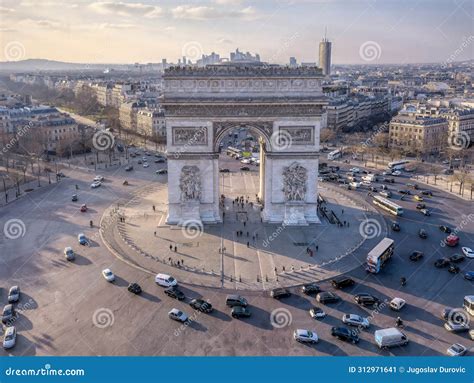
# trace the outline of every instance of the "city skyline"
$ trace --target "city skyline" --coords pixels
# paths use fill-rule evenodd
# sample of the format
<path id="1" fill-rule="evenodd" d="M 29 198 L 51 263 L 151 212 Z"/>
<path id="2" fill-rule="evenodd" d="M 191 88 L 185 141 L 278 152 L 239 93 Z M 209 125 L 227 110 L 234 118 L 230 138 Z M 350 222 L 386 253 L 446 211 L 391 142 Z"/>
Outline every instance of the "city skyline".
<path id="1" fill-rule="evenodd" d="M 327 38 L 333 43 L 332 64 L 376 64 L 460 61 L 472 58 L 472 9 L 467 1 L 432 2 L 422 1 L 412 4 L 408 1 L 388 1 L 381 4 L 374 1 L 305 0 L 272 2 L 264 1 L 256 3 L 242 0 L 218 0 L 194 2 L 148 1 L 79 1 L 72 3 L 61 0 L 34 2 L 1 0 L 0 11 L 4 16 L 0 23 L 2 61 L 15 61 L 25 59 L 45 59 L 69 62 L 106 63 L 161 62 L 162 57 L 173 63 L 183 56 L 195 62 L 203 54 L 217 52 L 224 56 L 237 47 L 252 54 L 259 53 L 264 61 L 277 64 L 288 63 L 289 57 L 294 56 L 300 62 L 318 62 L 318 45 L 324 33 L 324 27 L 328 27 Z"/>

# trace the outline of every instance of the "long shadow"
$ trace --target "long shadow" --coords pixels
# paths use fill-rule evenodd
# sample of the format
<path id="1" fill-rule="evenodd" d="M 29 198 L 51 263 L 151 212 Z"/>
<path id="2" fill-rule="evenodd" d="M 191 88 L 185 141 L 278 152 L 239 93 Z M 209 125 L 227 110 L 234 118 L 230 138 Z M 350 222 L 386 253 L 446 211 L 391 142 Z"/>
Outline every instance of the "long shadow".
<path id="1" fill-rule="evenodd" d="M 201 323 L 194 321 L 192 321 L 188 326 L 188 327 L 193 329 L 194 330 L 204 332 L 208 331 L 208 328 L 201 324 Z"/>
<path id="2" fill-rule="evenodd" d="M 275 303 L 277 304 L 281 304 L 291 306 L 298 309 L 305 310 L 309 310 L 313 305 L 311 301 L 307 298 L 296 294 L 292 294 L 290 297 L 278 299 L 278 300 L 274 299 Z"/>
<path id="3" fill-rule="evenodd" d="M 75 261 L 74 259 L 73 263 L 80 266 L 86 266 L 92 264 L 92 262 L 87 258 L 77 253 L 75 255 Z"/>
<path id="4" fill-rule="evenodd" d="M 115 277 L 115 281 L 111 283 L 119 287 L 127 287 L 129 283 L 129 282 L 124 279 L 123 278 L 116 275 Z"/>
<path id="5" fill-rule="evenodd" d="M 161 301 L 157 296 L 151 294 L 144 291 L 142 291 L 142 293 L 138 295 L 140 297 L 149 300 L 149 301 L 157 303 Z"/>
<path id="6" fill-rule="evenodd" d="M 344 351 L 337 345 L 321 338 L 315 348 L 319 348 L 318 345 L 323 349 L 328 350 L 330 351 L 326 352 L 326 353 L 332 356 L 347 356 L 347 353 Z"/>
<path id="7" fill-rule="evenodd" d="M 26 293 L 22 292 L 20 296 L 20 299 L 15 308 L 16 308 L 17 311 L 27 312 L 25 311 L 33 310 L 38 308 L 38 305 L 36 301 L 33 297 Z"/>
<path id="8" fill-rule="evenodd" d="M 227 314 L 222 311 L 214 309 L 209 315 L 214 317 L 223 321 L 229 322 L 232 320 L 231 316 Z"/>
<path id="9" fill-rule="evenodd" d="M 250 318 L 240 319 L 243 321 L 261 329 L 270 330 L 273 328 L 270 321 L 270 313 L 267 311 L 255 306 L 249 305 L 248 308 L 250 310 L 251 314 Z"/>
<path id="10" fill-rule="evenodd" d="M 16 356 L 32 356 L 36 355 L 36 349 L 38 346 L 36 343 L 31 341 L 22 334 L 17 334 L 16 344 L 14 348 L 9 350 L 3 350 L 2 353 L 4 355 L 8 355 L 10 354 Z"/>

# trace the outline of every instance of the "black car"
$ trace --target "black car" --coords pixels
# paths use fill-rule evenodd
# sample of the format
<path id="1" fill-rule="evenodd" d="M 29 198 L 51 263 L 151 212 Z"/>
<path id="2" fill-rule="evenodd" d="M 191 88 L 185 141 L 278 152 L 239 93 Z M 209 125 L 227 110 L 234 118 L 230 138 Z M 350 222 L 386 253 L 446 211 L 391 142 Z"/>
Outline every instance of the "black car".
<path id="1" fill-rule="evenodd" d="M 72 197 L 72 202 L 74 202 L 78 201 L 78 197 L 77 194 L 73 194 Z"/>
<path id="2" fill-rule="evenodd" d="M 418 251 L 413 251 L 411 255 L 409 257 L 410 260 L 414 262 L 418 261 L 422 259 L 424 255 L 422 252 Z"/>
<path id="3" fill-rule="evenodd" d="M 185 299 L 185 296 L 183 292 L 177 288 L 173 286 L 166 289 L 164 291 L 165 294 L 174 299 L 183 300 Z"/>
<path id="4" fill-rule="evenodd" d="M 320 286 L 315 283 L 308 283 L 310 284 L 306 284 L 301 287 L 301 292 L 307 295 L 311 294 L 315 294 L 321 292 Z"/>
<path id="5" fill-rule="evenodd" d="M 331 282 L 332 286 L 338 289 L 342 289 L 341 288 L 353 286 L 355 283 L 355 281 L 349 277 L 342 276 L 332 279 Z"/>
<path id="6" fill-rule="evenodd" d="M 344 327 L 332 327 L 331 330 L 331 335 L 341 340 L 353 343 L 354 344 L 359 342 L 359 338 L 356 332 Z"/>
<path id="7" fill-rule="evenodd" d="M 288 297 L 292 294 L 289 291 L 289 290 L 282 288 L 278 288 L 271 291 L 271 297 L 275 299 L 279 299 Z"/>
<path id="8" fill-rule="evenodd" d="M 459 254 L 454 254 L 453 256 L 449 257 L 450 262 L 455 263 L 459 263 L 465 260 L 465 257 L 463 255 Z"/>
<path id="9" fill-rule="evenodd" d="M 438 227 L 440 228 L 439 229 L 444 232 L 448 234 L 450 234 L 452 232 L 450 228 L 446 226 L 442 225 Z"/>
<path id="10" fill-rule="evenodd" d="M 434 262 L 434 266 L 437 268 L 442 268 L 447 267 L 450 263 L 450 262 L 449 258 L 443 258 L 439 259 Z"/>
<path id="11" fill-rule="evenodd" d="M 244 171 L 250 171 L 250 168 L 246 166 L 244 166 L 239 168 L 241 169 L 239 170 Z"/>
<path id="12" fill-rule="evenodd" d="M 391 227 L 393 231 L 399 232 L 401 229 L 399 224 L 397 223 L 392 223 Z"/>
<path id="13" fill-rule="evenodd" d="M 456 274 L 460 272 L 460 268 L 456 265 L 454 263 L 450 263 L 448 269 L 449 272 L 455 274 Z"/>
<path id="14" fill-rule="evenodd" d="M 401 189 L 397 191 L 401 194 L 407 195 L 409 195 L 412 193 L 408 190 Z"/>
<path id="15" fill-rule="evenodd" d="M 192 299 L 190 303 L 188 304 L 194 309 L 205 313 L 209 313 L 212 312 L 213 308 L 211 304 L 209 302 L 205 301 L 202 299 Z"/>
<path id="16" fill-rule="evenodd" d="M 316 300 L 319 302 L 324 304 L 329 303 L 335 303 L 339 301 L 340 299 L 337 295 L 331 292 L 321 292 L 316 295 Z"/>
<path id="17" fill-rule="evenodd" d="M 416 205 L 416 209 L 421 210 L 421 209 L 425 209 L 426 207 L 427 206 L 423 203 L 419 203 Z"/>
<path id="18" fill-rule="evenodd" d="M 132 165 L 128 165 L 125 167 L 125 171 L 132 171 L 133 170 L 133 166 Z"/>
<path id="19" fill-rule="evenodd" d="M 361 305 L 368 306 L 378 304 L 380 300 L 376 297 L 370 294 L 366 293 L 361 293 L 354 296 L 354 299 L 357 303 Z"/>
<path id="20" fill-rule="evenodd" d="M 251 313 L 249 309 L 245 307 L 240 306 L 236 306 L 232 308 L 231 315 L 233 318 L 250 317 Z"/>
<path id="21" fill-rule="evenodd" d="M 419 237 L 423 239 L 426 239 L 428 237 L 427 233 L 424 229 L 420 229 L 418 233 Z"/>
<path id="22" fill-rule="evenodd" d="M 427 190 L 423 190 L 421 193 L 424 195 L 429 196 L 433 196 L 433 193 L 431 191 Z"/>
<path id="23" fill-rule="evenodd" d="M 378 191 L 376 187 L 370 187 L 370 191 L 375 192 L 377 192 Z"/>
<path id="24" fill-rule="evenodd" d="M 228 173 L 231 171 L 227 168 L 222 168 L 218 170 L 220 171 L 218 172 L 223 173 Z"/>
<path id="25" fill-rule="evenodd" d="M 158 158 L 153 161 L 156 163 L 165 163 L 166 161 L 166 159 L 162 158 Z"/>
<path id="26" fill-rule="evenodd" d="M 130 283 L 128 286 L 127 290 L 132 293 L 136 294 L 140 294 L 142 291 L 141 286 L 136 283 Z"/>

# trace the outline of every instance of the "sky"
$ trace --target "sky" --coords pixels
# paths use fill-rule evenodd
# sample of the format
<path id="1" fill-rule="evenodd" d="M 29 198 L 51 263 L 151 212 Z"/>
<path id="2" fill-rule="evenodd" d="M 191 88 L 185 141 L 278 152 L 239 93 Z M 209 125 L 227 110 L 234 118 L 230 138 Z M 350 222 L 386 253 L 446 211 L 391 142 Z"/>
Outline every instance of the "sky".
<path id="1" fill-rule="evenodd" d="M 362 64 L 411 63 L 457 61 L 474 58 L 474 2 L 470 0 L 207 0 L 200 1 L 192 0 L 129 0 L 113 1 L 71 0 L 0 0 L 0 61 L 12 61 L 36 58 L 85 63 L 136 63 L 161 62 L 162 57 L 173 63 L 184 55 L 194 60 L 214 51 L 224 57 L 236 49 L 260 54 L 262 61 L 281 64 L 288 63 L 290 55 L 296 57 L 299 62 L 318 62 L 318 45 L 327 26 L 327 37 L 332 43 L 332 64 Z"/>

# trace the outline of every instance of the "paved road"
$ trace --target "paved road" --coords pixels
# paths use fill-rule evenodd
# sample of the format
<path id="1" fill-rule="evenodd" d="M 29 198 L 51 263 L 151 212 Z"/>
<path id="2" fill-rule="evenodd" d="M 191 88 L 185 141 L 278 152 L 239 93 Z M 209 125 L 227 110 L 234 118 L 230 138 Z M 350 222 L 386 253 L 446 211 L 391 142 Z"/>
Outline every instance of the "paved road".
<path id="1" fill-rule="evenodd" d="M 400 219 L 402 231 L 390 234 L 396 241 L 396 255 L 379 275 L 367 275 L 361 267 L 350 273 L 357 283 L 352 289 L 337 292 L 343 299 L 341 303 L 326 307 L 329 316 L 319 322 L 311 319 L 307 310 L 316 303 L 313 297 L 304 296 L 293 288 L 293 296 L 280 302 L 272 299 L 264 292 L 242 292 L 250 300 L 251 318 L 242 320 L 232 319 L 224 302 L 227 290 L 182 285 L 187 300 L 180 303 L 167 297 L 155 283 L 152 276 L 130 267 L 113 256 L 100 241 L 96 227 L 89 228 L 89 220 L 97 222 L 106 208 L 115 201 L 129 198 L 132 191 L 156 181 L 153 164 L 148 170 L 137 166 L 132 173 L 112 169 L 101 171 L 107 179 L 101 188 L 90 190 L 89 185 L 94 173 L 78 169 L 65 171 L 69 177 L 56 184 L 43 188 L 0 210 L 0 216 L 3 228 L 12 219 L 20 220 L 18 239 L 8 239 L 3 231 L 0 243 L 2 266 L 0 270 L 1 302 L 6 303 L 7 287 L 19 283 L 24 293 L 17 308 L 19 314 L 15 322 L 19 332 L 17 347 L 7 353 L 14 355 L 380 355 L 443 355 L 447 347 L 456 341 L 471 346 L 466 334 L 451 334 L 443 329 L 439 314 L 443 306 L 461 306 L 463 295 L 474 294 L 472 283 L 457 275 L 449 274 L 446 269 L 435 269 L 432 264 L 435 258 L 456 253 L 459 249 L 444 248 L 439 245 L 444 236 L 436 226 L 443 223 L 460 229 L 461 245 L 473 245 L 473 222 L 462 223 L 462 214 L 470 213 L 470 205 L 454 197 L 438 193 L 427 202 L 435 214 L 426 218 L 414 210 L 415 202 L 400 201 L 407 213 Z M 373 343 L 373 330 L 393 325 L 396 314 L 384 306 L 374 312 L 357 306 L 352 302 L 352 295 L 359 292 L 371 292 L 386 300 L 396 296 L 404 297 L 409 305 L 400 313 L 407 325 L 405 330 L 410 340 L 409 346 L 380 352 Z M 361 342 L 357 345 L 348 344 L 330 337 L 330 327 L 341 324 L 340 317 L 349 312 L 372 316 L 370 329 L 361 333 Z M 320 343 L 310 347 L 293 342 L 292 333 L 295 328 L 315 329 L 321 339 Z M 217 310 L 211 314 L 194 313 L 187 304 L 190 298 L 202 296 L 211 301 Z M 185 310 L 193 319 L 188 327 L 167 319 L 167 312 L 174 307 Z M 79 255 L 74 263 L 67 263 L 62 254 L 63 247 L 72 245 Z M 108 266 L 118 275 L 115 284 L 107 283 L 99 273 Z M 408 262 L 408 254 L 415 249 L 425 251 L 425 259 L 418 263 Z M 139 296 L 130 295 L 125 287 L 132 281 L 140 284 L 145 292 Z M 75 238 L 80 231 L 93 239 L 90 247 L 79 247 Z M 429 240 L 422 240 L 416 236 L 419 226 L 428 229 Z M 271 312 L 279 313 L 282 327 L 271 324 Z M 79 184 L 79 203 L 72 203 L 70 199 L 75 190 L 74 184 Z M 400 276 L 408 277 L 408 285 L 402 289 L 399 285 Z M 88 213 L 79 213 L 80 203 L 88 203 Z M 459 265 L 465 270 L 474 268 L 471 260 Z M 131 182 L 129 187 L 121 185 L 126 177 Z M 332 290 L 327 282 L 322 282 L 323 289 Z M 10 237 L 18 236 L 12 229 Z M 401 187 L 399 181 L 393 188 Z"/>

